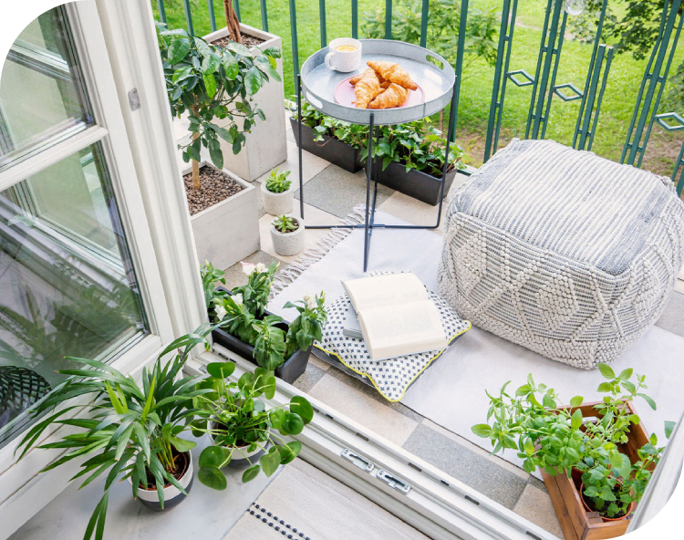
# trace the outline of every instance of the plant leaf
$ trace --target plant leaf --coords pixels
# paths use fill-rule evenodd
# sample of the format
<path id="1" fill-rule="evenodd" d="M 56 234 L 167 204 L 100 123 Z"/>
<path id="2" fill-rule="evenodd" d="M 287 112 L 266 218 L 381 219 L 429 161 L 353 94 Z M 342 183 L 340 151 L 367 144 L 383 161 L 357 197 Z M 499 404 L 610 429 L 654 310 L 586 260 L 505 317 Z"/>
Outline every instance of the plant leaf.
<path id="1" fill-rule="evenodd" d="M 277 448 L 273 447 L 270 451 L 262 456 L 259 461 L 262 469 L 268 478 L 278 469 L 280 464 L 281 460 L 280 454 Z"/>
<path id="2" fill-rule="evenodd" d="M 598 363 L 599 370 L 604 377 L 605 378 L 611 380 L 616 378 L 615 374 L 612 368 L 607 364 L 603 363 Z"/>
<path id="3" fill-rule="evenodd" d="M 204 466 L 206 467 L 201 467 L 198 473 L 198 478 L 203 485 L 216 490 L 225 490 L 227 486 L 227 480 L 221 470 L 216 467 Z"/>
<path id="4" fill-rule="evenodd" d="M 305 425 L 309 423 L 313 419 L 314 413 L 312 405 L 304 397 L 300 396 L 296 396 L 291 399 L 290 406 L 290 411 L 299 415 L 303 421 Z"/>
<path id="5" fill-rule="evenodd" d="M 261 470 L 260 465 L 256 464 L 249 468 L 243 473 L 242 480 L 243 483 L 246 483 L 256 478 Z"/>
<path id="6" fill-rule="evenodd" d="M 169 48 L 169 60 L 168 60 L 170 64 L 176 64 L 186 56 L 190 49 L 190 44 L 189 40 L 184 38 L 180 38 L 173 41 L 173 42 Z"/>

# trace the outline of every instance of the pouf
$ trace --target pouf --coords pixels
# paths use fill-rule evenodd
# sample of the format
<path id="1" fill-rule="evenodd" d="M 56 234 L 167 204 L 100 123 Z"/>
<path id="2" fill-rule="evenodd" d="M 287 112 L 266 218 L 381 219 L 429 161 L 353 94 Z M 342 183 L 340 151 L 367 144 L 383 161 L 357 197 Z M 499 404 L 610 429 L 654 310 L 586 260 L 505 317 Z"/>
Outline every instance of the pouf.
<path id="1" fill-rule="evenodd" d="M 682 263 L 684 239 L 684 206 L 669 179 L 629 166 L 620 164 L 546 140 L 515 140 L 498 152 L 452 196 L 446 212 L 446 232 L 438 279 L 440 292 L 459 313 L 475 325 L 554 360 L 587 370 L 614 360 L 661 315 Z"/>

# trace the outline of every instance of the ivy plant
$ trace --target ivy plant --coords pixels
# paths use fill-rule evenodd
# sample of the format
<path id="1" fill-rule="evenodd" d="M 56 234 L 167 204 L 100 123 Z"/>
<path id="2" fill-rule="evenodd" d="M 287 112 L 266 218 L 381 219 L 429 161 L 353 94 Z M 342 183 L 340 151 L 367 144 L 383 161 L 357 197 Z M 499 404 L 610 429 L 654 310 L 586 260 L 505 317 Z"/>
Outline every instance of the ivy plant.
<path id="1" fill-rule="evenodd" d="M 237 42 L 232 42 L 225 48 L 210 44 L 198 36 L 191 36 L 183 29 L 167 30 L 165 24 L 157 23 L 158 40 L 163 66 L 170 106 L 174 116 L 188 115 L 191 142 L 181 147 L 184 162 L 192 161 L 193 171 L 193 188 L 199 188 L 199 165 L 202 147 L 207 148 L 212 161 L 217 168 L 223 168 L 223 157 L 219 137 L 231 145 L 234 154 L 239 153 L 245 142 L 245 137 L 258 118 L 266 120 L 262 110 L 252 104 L 252 98 L 270 78 L 281 80 L 276 68 L 276 59 L 281 57 L 280 49 L 270 48 L 262 52 L 256 47 L 249 48 Z M 221 128 L 214 119 L 228 120 L 228 124 Z"/>

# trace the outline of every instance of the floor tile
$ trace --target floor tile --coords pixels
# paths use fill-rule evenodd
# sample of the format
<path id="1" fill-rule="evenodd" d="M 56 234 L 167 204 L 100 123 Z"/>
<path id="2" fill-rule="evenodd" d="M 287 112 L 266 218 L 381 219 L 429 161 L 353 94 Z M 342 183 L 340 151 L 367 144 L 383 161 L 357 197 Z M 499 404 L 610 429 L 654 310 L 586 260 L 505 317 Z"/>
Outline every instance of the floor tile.
<path id="1" fill-rule="evenodd" d="M 330 163 L 308 152 L 303 151 L 303 181 L 305 184 L 319 173 L 330 165 Z M 298 148 L 294 140 L 287 140 L 287 148 L 288 156 L 286 161 L 278 165 L 279 170 L 284 171 L 290 171 L 289 179 L 298 185 L 299 180 L 298 175 Z M 258 177 L 256 182 L 260 184 L 269 176 L 270 172 Z"/>
<path id="2" fill-rule="evenodd" d="M 510 509 L 517 503 L 527 484 L 525 480 L 472 451 L 455 442 L 441 433 L 421 424 L 413 432 L 403 447 L 418 457 L 429 463 L 495 501 Z"/>
<path id="3" fill-rule="evenodd" d="M 677 292 L 672 292 L 669 298 L 664 311 L 660 318 L 656 323 L 656 325 L 668 331 L 681 336 L 684 336 L 684 294 Z"/>
<path id="4" fill-rule="evenodd" d="M 513 510 L 518 514 L 540 527 L 562 539 L 564 538 L 563 532 L 548 494 L 528 483 Z"/>
<path id="5" fill-rule="evenodd" d="M 425 203 L 414 198 L 399 192 L 395 192 L 377 209 L 397 217 L 409 223 L 417 225 L 432 225 L 436 224 L 438 207 Z M 437 232 L 444 233 L 444 220 L 443 219 Z M 443 217 L 446 210 L 446 200 L 442 210 Z"/>
<path id="6" fill-rule="evenodd" d="M 308 364 L 306 370 L 294 383 L 295 387 L 304 392 L 309 392 L 314 385 L 325 375 L 325 371 L 316 365 L 312 360 L 318 360 L 312 355 L 310 355 Z"/>
<path id="7" fill-rule="evenodd" d="M 366 204 L 366 179 L 363 170 L 353 174 L 335 165 L 331 165 L 306 184 L 304 197 L 307 203 L 342 218 L 347 216 L 353 207 L 359 204 Z M 394 193 L 393 189 L 378 185 L 377 206 L 381 205 Z M 294 195 L 299 199 L 299 191 Z"/>
<path id="8" fill-rule="evenodd" d="M 417 422 L 399 413 L 332 376 L 328 373 L 310 390 L 309 394 L 344 415 L 364 426 L 369 430 L 400 446 L 404 444 L 418 426 Z"/>
<path id="9" fill-rule="evenodd" d="M 242 271 L 242 264 L 239 262 L 225 270 L 226 287 L 231 289 L 237 286 L 245 285 L 247 282 L 247 276 Z M 279 262 L 281 267 L 285 266 L 286 263 L 280 259 L 262 250 L 260 250 L 245 258 L 243 262 L 251 263 L 254 264 L 261 263 L 269 265 L 273 262 Z"/>
<path id="10" fill-rule="evenodd" d="M 312 364 L 324 371 L 328 371 L 331 367 L 328 363 L 323 361 L 318 358 L 313 354 L 311 354 L 309 361 Z"/>

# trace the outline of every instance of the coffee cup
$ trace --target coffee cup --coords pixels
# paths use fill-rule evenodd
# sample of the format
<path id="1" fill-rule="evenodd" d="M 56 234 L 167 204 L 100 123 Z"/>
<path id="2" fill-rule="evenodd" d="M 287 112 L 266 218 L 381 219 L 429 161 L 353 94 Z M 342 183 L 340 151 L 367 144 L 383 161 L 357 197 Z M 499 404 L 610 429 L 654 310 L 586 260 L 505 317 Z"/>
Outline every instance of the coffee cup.
<path id="1" fill-rule="evenodd" d="M 360 67 L 361 63 L 362 45 L 360 41 L 352 38 L 339 38 L 331 41 L 328 47 L 329 51 L 325 57 L 325 63 L 328 68 L 336 71 L 345 72 L 351 72 L 356 70 Z"/>

